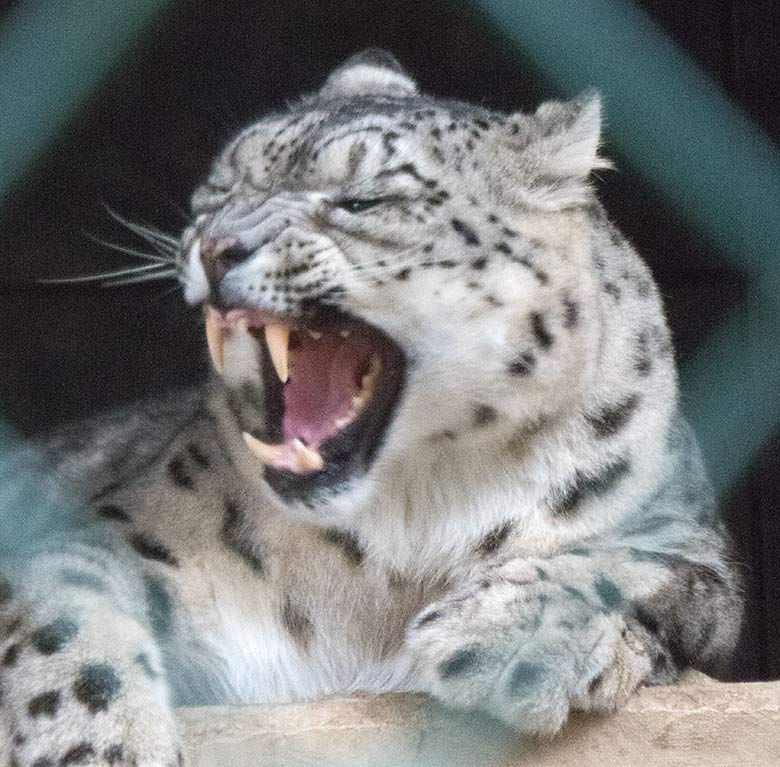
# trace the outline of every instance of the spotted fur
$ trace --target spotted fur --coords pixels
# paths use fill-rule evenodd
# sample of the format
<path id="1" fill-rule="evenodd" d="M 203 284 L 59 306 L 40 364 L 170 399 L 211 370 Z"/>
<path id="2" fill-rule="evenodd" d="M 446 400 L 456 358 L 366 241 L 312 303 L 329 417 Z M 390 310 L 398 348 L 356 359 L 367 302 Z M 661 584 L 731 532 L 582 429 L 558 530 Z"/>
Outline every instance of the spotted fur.
<path id="1" fill-rule="evenodd" d="M 20 765 L 113 764 L 162 765 L 182 763 L 170 704 L 287 702 L 335 693 L 420 690 L 453 707 L 484 711 L 527 733 L 554 733 L 573 709 L 614 710 L 640 685 L 672 682 L 683 667 L 718 668 L 733 647 L 740 618 L 739 594 L 695 443 L 678 410 L 676 373 L 658 293 L 644 264 L 608 221 L 588 182 L 592 170 L 608 164 L 598 156 L 600 109 L 596 96 L 543 105 L 533 114 L 502 115 L 480 107 L 425 97 L 388 54 L 372 51 L 348 61 L 328 78 L 322 90 L 247 128 L 228 145 L 193 198 L 194 221 L 181 236 L 186 300 L 255 306 L 306 318 L 315 306 L 356 316 L 392 337 L 410 361 L 397 410 L 369 472 L 323 488 L 312 500 L 284 503 L 267 485 L 240 432 L 262 433 L 268 407 L 252 341 L 238 335 L 226 342 L 224 375 L 198 391 L 99 419 L 49 443 L 44 455 L 66 483 L 95 509 L 68 536 L 37 537 L 0 579 L 0 711 L 15 737 L 11 757 Z M 194 240 L 230 246 L 193 250 Z"/>

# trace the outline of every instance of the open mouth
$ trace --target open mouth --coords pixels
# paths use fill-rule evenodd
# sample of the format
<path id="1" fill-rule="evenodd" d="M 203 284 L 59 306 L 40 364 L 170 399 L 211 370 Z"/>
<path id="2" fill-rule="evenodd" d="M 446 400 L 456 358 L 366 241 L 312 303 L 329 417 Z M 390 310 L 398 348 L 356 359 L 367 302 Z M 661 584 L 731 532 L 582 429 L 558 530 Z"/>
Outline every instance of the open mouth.
<path id="1" fill-rule="evenodd" d="M 224 336 L 240 327 L 256 339 L 264 386 L 265 434 L 243 434 L 248 447 L 264 466 L 266 480 L 282 498 L 306 500 L 324 491 L 331 492 L 371 466 L 399 400 L 404 383 L 405 357 L 398 345 L 373 326 L 340 313 L 330 311 L 325 315 L 312 314 L 305 322 L 254 309 L 232 309 L 224 313 L 210 306 L 206 310 L 206 335 L 212 361 L 218 372 L 224 371 Z"/>

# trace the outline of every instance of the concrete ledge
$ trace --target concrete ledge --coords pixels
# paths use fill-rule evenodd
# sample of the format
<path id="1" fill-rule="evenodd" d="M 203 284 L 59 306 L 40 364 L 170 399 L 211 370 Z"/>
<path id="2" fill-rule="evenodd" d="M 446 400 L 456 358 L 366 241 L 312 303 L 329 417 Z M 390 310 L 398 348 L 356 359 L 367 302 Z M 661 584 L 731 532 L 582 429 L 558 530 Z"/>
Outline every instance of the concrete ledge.
<path id="1" fill-rule="evenodd" d="M 780 683 L 726 684 L 698 681 L 687 686 L 645 689 L 622 711 L 610 717 L 576 716 L 561 735 L 548 741 L 522 741 L 486 718 L 449 714 L 423 696 L 395 694 L 372 697 L 335 698 L 306 704 L 180 710 L 179 714 L 193 767 L 445 767 L 609 767 L 613 765 L 651 767 L 776 767 L 780 762 Z"/>

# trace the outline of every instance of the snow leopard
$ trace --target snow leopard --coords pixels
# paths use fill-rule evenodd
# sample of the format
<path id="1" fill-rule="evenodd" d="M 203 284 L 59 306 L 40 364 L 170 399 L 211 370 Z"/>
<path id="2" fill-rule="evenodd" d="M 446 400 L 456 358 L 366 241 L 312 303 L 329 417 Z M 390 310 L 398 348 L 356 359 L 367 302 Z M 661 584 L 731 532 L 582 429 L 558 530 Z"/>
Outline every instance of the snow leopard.
<path id="1" fill-rule="evenodd" d="M 647 267 L 605 214 L 592 184 L 593 172 L 611 165 L 600 155 L 601 105 L 596 92 L 512 114 L 426 95 L 389 53 L 372 49 L 349 59 L 328 76 L 320 90 L 264 117 L 229 141 L 192 197 L 191 219 L 178 240 L 177 262 L 184 299 L 202 310 L 207 381 L 182 392 L 94 417 L 37 446 L 42 459 L 81 510 L 67 531 L 35 533 L 34 541 L 3 558 L 0 591 L 0 705 L 13 765 L 182 765 L 188 760 L 173 715 L 176 706 L 304 701 L 334 694 L 410 691 L 427 694 L 451 709 L 485 714 L 528 736 L 557 733 L 573 711 L 614 712 L 641 686 L 673 683 L 687 667 L 716 672 L 730 659 L 742 618 L 739 580 L 693 434 L 681 414 L 674 354 L 657 287 Z"/>

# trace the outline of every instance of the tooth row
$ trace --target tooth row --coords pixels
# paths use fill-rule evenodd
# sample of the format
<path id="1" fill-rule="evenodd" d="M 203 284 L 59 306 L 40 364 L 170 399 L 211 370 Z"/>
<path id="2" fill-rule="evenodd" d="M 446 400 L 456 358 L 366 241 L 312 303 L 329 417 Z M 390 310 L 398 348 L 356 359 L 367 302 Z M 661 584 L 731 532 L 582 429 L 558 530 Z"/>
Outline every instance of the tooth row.
<path id="1" fill-rule="evenodd" d="M 350 410 L 342 417 L 334 421 L 334 425 L 341 430 L 354 421 L 357 416 L 368 399 L 372 396 L 374 384 L 380 369 L 381 363 L 378 357 L 374 356 L 372 359 L 370 369 L 362 378 L 360 392 L 352 397 Z"/>
<path id="2" fill-rule="evenodd" d="M 265 338 L 273 366 L 280 380 L 285 384 L 289 377 L 289 340 L 290 328 L 284 325 L 266 325 L 264 329 Z M 224 370 L 224 358 L 225 330 L 221 321 L 220 313 L 211 307 L 206 308 L 206 339 L 211 361 L 216 371 L 222 376 Z M 247 329 L 245 324 L 239 328 L 242 332 Z"/>

